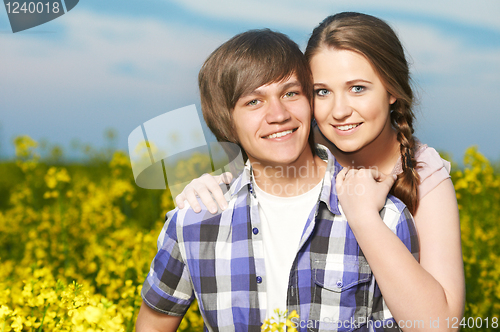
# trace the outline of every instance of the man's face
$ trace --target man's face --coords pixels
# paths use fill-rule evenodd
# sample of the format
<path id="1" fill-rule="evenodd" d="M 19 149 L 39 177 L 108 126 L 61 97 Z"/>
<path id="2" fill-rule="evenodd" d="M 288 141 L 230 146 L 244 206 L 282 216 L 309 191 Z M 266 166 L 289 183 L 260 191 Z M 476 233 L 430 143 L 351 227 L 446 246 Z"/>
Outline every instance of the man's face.
<path id="1" fill-rule="evenodd" d="M 259 87 L 250 93 L 240 97 L 234 108 L 233 119 L 239 141 L 252 163 L 258 163 L 264 166 L 290 165 L 299 159 L 306 151 L 310 151 L 308 140 L 312 113 L 308 99 L 302 91 L 302 87 L 296 76 L 292 75 L 291 77 L 280 82 L 268 84 Z"/>

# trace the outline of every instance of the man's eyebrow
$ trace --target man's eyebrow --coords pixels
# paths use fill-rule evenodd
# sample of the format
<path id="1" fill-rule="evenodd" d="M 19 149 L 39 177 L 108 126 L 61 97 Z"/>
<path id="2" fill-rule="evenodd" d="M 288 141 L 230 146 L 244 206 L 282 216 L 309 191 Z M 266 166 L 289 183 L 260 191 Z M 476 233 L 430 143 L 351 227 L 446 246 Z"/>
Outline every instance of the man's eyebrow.
<path id="1" fill-rule="evenodd" d="M 288 89 L 297 87 L 301 88 L 302 86 L 302 85 L 298 80 L 294 80 L 294 81 L 289 82 L 285 84 L 282 88 L 283 91 Z"/>
<path id="2" fill-rule="evenodd" d="M 285 84 L 281 89 L 283 91 L 293 88 L 298 87 L 302 88 L 302 84 L 297 80 L 295 80 Z M 259 90 L 260 87 L 248 93 L 246 93 L 240 96 L 240 98 L 245 98 L 252 95 L 261 96 L 265 94 L 263 92 Z"/>
<path id="3" fill-rule="evenodd" d="M 244 98 L 255 95 L 260 96 L 264 94 L 265 93 L 263 93 L 257 89 L 254 90 L 249 92 L 241 95 L 239 99 Z"/>

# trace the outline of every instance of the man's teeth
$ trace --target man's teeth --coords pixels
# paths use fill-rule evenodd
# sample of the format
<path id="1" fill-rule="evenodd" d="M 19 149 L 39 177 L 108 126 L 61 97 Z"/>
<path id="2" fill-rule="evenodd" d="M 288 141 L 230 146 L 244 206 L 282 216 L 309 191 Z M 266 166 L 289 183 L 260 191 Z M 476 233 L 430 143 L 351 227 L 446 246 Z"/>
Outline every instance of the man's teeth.
<path id="1" fill-rule="evenodd" d="M 342 131 L 344 131 L 352 129 L 358 126 L 360 124 L 352 124 L 350 125 L 336 126 L 336 128 Z"/>
<path id="2" fill-rule="evenodd" d="M 278 132 L 280 133 L 275 133 L 265 137 L 266 139 L 270 139 L 282 137 L 286 135 L 290 134 L 294 131 L 292 130 L 286 130 L 288 131 Z"/>

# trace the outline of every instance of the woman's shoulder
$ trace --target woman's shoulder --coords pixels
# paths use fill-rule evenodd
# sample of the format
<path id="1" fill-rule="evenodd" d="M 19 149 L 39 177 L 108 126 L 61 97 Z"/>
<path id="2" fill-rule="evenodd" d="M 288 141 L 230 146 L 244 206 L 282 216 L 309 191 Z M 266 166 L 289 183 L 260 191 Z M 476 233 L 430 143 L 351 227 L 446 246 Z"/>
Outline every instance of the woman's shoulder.
<path id="1" fill-rule="evenodd" d="M 436 170 L 444 169 L 449 176 L 451 168 L 450 162 L 442 158 L 439 154 L 434 148 L 430 147 L 426 144 L 419 143 L 416 150 L 415 155 L 418 164 L 417 171 L 421 177 L 421 181 L 433 174 Z"/>
<path id="2" fill-rule="evenodd" d="M 450 170 L 451 166 L 449 161 L 443 159 L 435 149 L 419 142 L 416 150 L 415 157 L 417 161 L 417 172 L 419 175 L 420 180 L 419 189 L 419 199 L 421 199 L 439 184 L 450 177 Z"/>

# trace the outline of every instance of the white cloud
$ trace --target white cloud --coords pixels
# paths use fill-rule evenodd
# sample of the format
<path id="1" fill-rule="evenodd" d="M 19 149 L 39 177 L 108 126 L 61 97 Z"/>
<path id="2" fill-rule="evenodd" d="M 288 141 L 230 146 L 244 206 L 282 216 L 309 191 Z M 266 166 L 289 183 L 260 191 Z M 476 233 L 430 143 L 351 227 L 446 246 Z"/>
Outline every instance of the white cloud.
<path id="1" fill-rule="evenodd" d="M 500 20 L 497 18 L 500 13 L 500 2 L 496 0 L 478 0 L 474 1 L 460 0 L 442 0 L 438 1 L 432 0 L 408 1 L 383 0 L 378 2 L 371 8 L 375 8 L 413 13 L 422 16 L 443 18 L 449 20 L 475 25 L 500 31 Z"/>
<path id="2" fill-rule="evenodd" d="M 205 1 L 201 0 L 184 1 L 179 0 L 172 0 L 180 6 L 188 9 L 193 12 L 209 17 L 231 21 L 240 21 L 251 24 L 255 26 L 272 24 L 287 27 L 301 28 L 310 29 L 316 25 L 324 17 L 326 13 L 313 5 L 308 5 L 303 1 L 277 1 L 255 0 L 250 1 L 236 0 Z"/>
<path id="3" fill-rule="evenodd" d="M 445 34 L 433 27 L 422 24 L 412 24 L 400 21 L 393 24 L 397 32 L 408 53 L 410 60 L 417 71 L 422 74 L 450 74 L 455 70 L 460 57 L 462 53 L 460 51 L 464 49 L 463 41 L 457 36 L 450 36 Z"/>
<path id="4" fill-rule="evenodd" d="M 52 141 L 68 140 L 75 137 L 88 142 L 87 135 L 102 137 L 102 128 L 108 126 L 118 127 L 122 137 L 139 124 L 163 112 L 198 102 L 196 77 L 199 67 L 208 54 L 233 34 L 179 19 L 174 23 L 157 17 L 109 16 L 87 11 L 82 8 L 51 23 L 61 26 L 56 35 L 24 34 L 5 34 L 1 36 L 0 73 L 4 82 L 0 91 L 3 115 L 0 119 L 5 135 L 25 133 L 48 137 Z M 484 85 L 497 86 L 500 82 L 496 73 L 500 72 L 500 49 L 477 49 L 469 45 L 470 41 L 458 34 L 450 35 L 439 26 L 426 24 L 426 15 L 500 31 L 500 20 L 496 19 L 500 2 L 481 1 L 471 4 L 454 1 L 451 7 L 448 2 L 407 2 L 383 0 L 374 4 L 362 1 L 347 5 L 329 1 L 316 1 L 307 4 L 303 1 L 187 1 L 176 0 L 182 6 L 214 21 L 243 22 L 253 27 L 271 26 L 285 32 L 289 30 L 302 31 L 307 34 L 328 14 L 344 10 L 370 11 L 422 15 L 422 22 L 398 20 L 393 14 L 389 22 L 399 33 L 413 60 L 416 74 L 425 79 L 421 133 L 431 129 L 433 124 L 448 121 L 447 128 L 443 128 L 443 136 L 452 137 L 451 128 L 465 122 L 480 127 L 480 119 L 466 117 L 473 109 L 480 108 L 482 114 L 488 113 L 493 123 L 497 118 L 495 107 L 500 104 L 497 94 L 488 92 Z M 449 83 L 441 89 L 442 82 Z"/>
<path id="5" fill-rule="evenodd" d="M 42 39 L 37 35 L 25 35 L 21 38 L 16 38 L 12 35 L 2 41 L 2 60 L 5 66 L 2 70 L 3 79 L 8 79 L 11 84 L 19 84 L 41 88 L 45 86 L 44 82 L 57 85 L 64 84 L 61 88 L 71 88 L 97 90 L 109 88 L 110 86 L 126 88 L 143 84 L 145 88 L 154 82 L 169 82 L 167 75 L 174 69 L 192 70 L 201 64 L 204 59 L 219 42 L 218 36 L 212 34 L 208 35 L 202 30 L 181 25 L 175 25 L 143 18 L 109 17 L 79 10 L 60 22 L 64 27 L 62 37 Z M 116 74 L 117 66 L 129 68 L 139 77 L 147 77 L 141 82 L 134 74 L 129 78 Z"/>
<path id="6" fill-rule="evenodd" d="M 148 18 L 106 16 L 80 10 L 57 20 L 64 26 L 64 36 L 56 40 L 35 35 L 25 35 L 20 39 L 10 35 L 2 39 L 2 74 L 11 86 L 22 86 L 33 91 L 41 89 L 77 89 L 88 92 L 159 89 L 159 87 L 176 89 L 187 84 L 187 75 L 192 80 L 202 62 L 213 49 L 230 36 L 182 23 L 173 24 Z M 235 20 L 257 21 L 261 24 L 277 23 L 307 31 L 324 17 L 331 3 L 324 1 L 316 1 L 309 5 L 296 1 L 278 2 L 260 1 L 190 1 L 183 2 L 178 3 L 204 15 Z M 450 73 L 468 61 L 481 61 L 486 59 L 494 65 L 496 54 L 479 53 L 467 47 L 459 36 L 449 36 L 427 25 L 398 22 L 389 22 L 396 27 L 416 64 L 416 69 L 423 73 Z M 386 0 L 370 6 L 382 8 L 408 8 L 399 3 Z M 411 2 L 415 11 L 445 12 L 443 9 Z M 470 5 L 455 0 L 455 7 L 448 11 L 459 12 Z M 356 7 L 368 6 L 364 1 Z M 487 16 L 481 22 L 488 21 Z"/>
<path id="7" fill-rule="evenodd" d="M 478 82 L 482 81 L 492 83 L 500 84 L 500 80 L 497 75 L 492 74 L 500 72 L 500 48 L 480 48 L 471 46 L 469 41 L 463 38 L 459 35 L 450 35 L 435 27 L 427 25 L 423 23 L 407 23 L 403 21 L 392 22 L 393 23 L 409 55 L 409 58 L 413 65 L 413 69 L 417 75 L 447 78 L 454 78 L 454 84 L 462 84 L 465 88 L 469 87 L 471 82 Z M 457 79 L 463 81 L 457 83 Z"/>
<path id="8" fill-rule="evenodd" d="M 94 145 L 101 140 L 104 128 L 113 127 L 119 131 L 122 137 L 126 136 L 133 128 L 152 117 L 177 108 L 198 102 L 196 75 L 203 61 L 213 49 L 229 36 L 208 32 L 199 28 L 141 17 L 108 16 L 80 9 L 58 19 L 55 34 L 4 34 L 1 39 L 0 74 L 4 83 L 0 92 L 2 107 L 0 122 L 2 128 L 2 136 L 8 139 L 15 135 L 28 134 L 36 138 L 47 137 L 50 141 L 67 142 L 76 137 L 85 142 L 90 140 Z"/>
<path id="9" fill-rule="evenodd" d="M 464 1 L 450 0 L 437 1 L 433 0 L 408 1 L 392 0 L 379 0 L 375 2 L 370 0 L 359 0 L 355 2 L 343 2 L 327 0 L 318 0 L 306 2 L 302 0 L 282 0 L 278 1 L 256 0 L 251 1 L 243 0 L 220 0 L 216 1 L 194 0 L 187 1 L 181 0 L 173 0 L 179 5 L 192 11 L 210 17 L 233 21 L 255 22 L 259 24 L 279 23 L 285 27 L 305 28 L 310 29 L 315 26 L 328 15 L 341 11 L 354 11 L 367 12 L 375 10 L 408 13 L 457 21 L 493 29 L 500 31 L 500 21 L 497 17 L 500 13 L 500 1 L 494 0 Z"/>
<path id="10" fill-rule="evenodd" d="M 101 137 L 103 128 L 111 126 L 125 131 L 161 113 L 198 102 L 197 73 L 203 61 L 213 49 L 228 37 L 193 27 L 145 18 L 107 16 L 81 10 L 60 18 L 57 23 L 62 26 L 55 35 L 26 34 L 22 35 L 5 35 L 1 42 L 2 48 L 0 71 L 3 82 L 0 97 L 2 101 L 2 116 L 0 120 L 8 137 L 27 133 L 39 137 L 48 136 L 52 141 L 68 140 L 78 135 L 82 140 L 89 132 Z"/>
<path id="11" fill-rule="evenodd" d="M 451 0 L 438 1 L 430 0 L 414 1 L 410 2 L 391 0 L 344 2 L 325 0 L 318 0 L 307 2 L 300 0 L 272 1 L 262 0 L 223 0 L 213 1 L 193 0 L 189 1 L 173 0 L 181 6 L 198 14 L 217 19 L 246 22 L 255 26 L 272 24 L 285 32 L 289 29 L 302 29 L 307 33 L 329 14 L 349 10 L 370 13 L 370 11 L 393 13 L 390 19 L 385 18 L 398 33 L 410 56 L 414 61 L 414 69 L 420 74 L 445 75 L 455 75 L 459 72 L 472 67 L 481 69 L 475 70 L 470 74 L 477 75 L 486 72 L 480 68 L 490 67 L 494 69 L 500 68 L 500 59 L 497 55 L 499 51 L 495 49 L 479 51 L 469 45 L 467 40 L 459 34 L 450 34 L 449 31 L 441 30 L 442 26 L 429 24 L 427 18 L 432 17 L 438 20 L 447 20 L 461 24 L 468 24 L 500 32 L 500 21 L 497 16 L 500 12 L 500 1 L 496 0 L 463 1 Z M 421 22 L 414 20 L 410 22 L 400 19 L 394 19 L 398 13 L 409 14 L 416 17 L 421 16 Z"/>
<path id="12" fill-rule="evenodd" d="M 413 64 L 414 68 L 419 74 L 444 75 L 454 74 L 455 72 L 462 64 L 466 54 L 473 52 L 459 36 L 451 36 L 433 27 L 422 24 L 411 24 L 403 22 L 399 22 L 394 25 L 397 27 L 398 33 L 409 55 L 409 59 Z"/>

